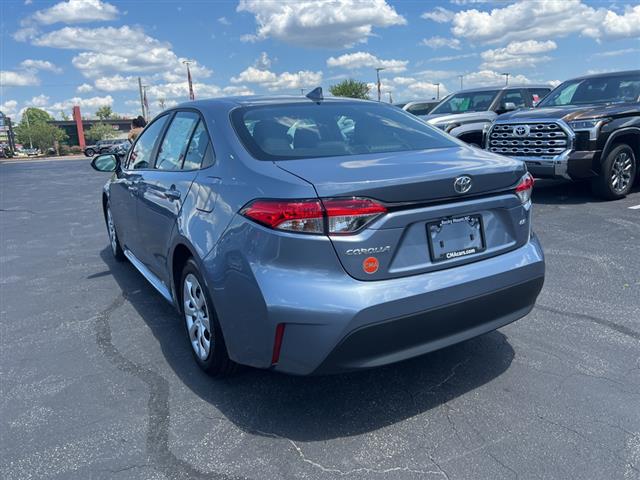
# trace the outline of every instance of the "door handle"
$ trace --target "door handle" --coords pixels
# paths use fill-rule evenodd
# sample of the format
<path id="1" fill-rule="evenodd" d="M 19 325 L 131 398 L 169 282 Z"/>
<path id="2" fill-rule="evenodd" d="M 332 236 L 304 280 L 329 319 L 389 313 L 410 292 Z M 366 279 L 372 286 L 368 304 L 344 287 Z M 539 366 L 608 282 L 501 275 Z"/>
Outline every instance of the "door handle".
<path id="1" fill-rule="evenodd" d="M 181 192 L 174 188 L 172 188 L 164 192 L 165 197 L 171 200 L 179 200 L 181 196 Z"/>

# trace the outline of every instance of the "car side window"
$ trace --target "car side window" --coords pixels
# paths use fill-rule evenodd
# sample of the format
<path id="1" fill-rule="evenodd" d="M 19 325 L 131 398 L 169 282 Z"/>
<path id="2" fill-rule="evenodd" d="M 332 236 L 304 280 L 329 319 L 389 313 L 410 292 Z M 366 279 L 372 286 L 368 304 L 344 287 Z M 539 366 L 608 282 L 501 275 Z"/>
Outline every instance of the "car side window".
<path id="1" fill-rule="evenodd" d="M 517 108 L 521 108 L 525 106 L 525 101 L 521 90 L 510 91 L 506 92 L 502 100 L 502 105 L 505 105 L 507 103 L 514 103 Z"/>
<path id="2" fill-rule="evenodd" d="M 170 124 L 163 139 L 158 152 L 155 168 L 161 170 L 177 170 L 181 169 L 182 165 L 190 138 L 199 120 L 199 115 L 191 111 L 181 111 L 176 114 Z"/>
<path id="3" fill-rule="evenodd" d="M 207 159 L 208 151 L 211 151 L 210 140 L 204 123 L 201 119 L 194 131 L 190 141 L 184 158 L 184 162 L 182 168 L 185 170 L 190 170 L 197 169 L 201 167 L 206 167 L 213 163 L 212 159 Z M 211 155 L 212 151 L 208 153 Z"/>
<path id="4" fill-rule="evenodd" d="M 531 99 L 532 103 L 536 102 L 536 103 L 543 99 L 550 91 L 550 89 L 541 89 L 543 88 L 537 89 L 535 88 L 531 89 L 530 87 L 529 92 L 530 96 L 531 94 Z"/>
<path id="5" fill-rule="evenodd" d="M 147 169 L 151 167 L 153 163 L 152 155 L 154 148 L 159 136 L 162 132 L 169 115 L 164 115 L 150 124 L 138 138 L 131 151 L 127 164 L 127 169 Z"/>
<path id="6" fill-rule="evenodd" d="M 408 111 L 413 114 L 419 116 L 423 115 L 427 115 L 430 111 L 430 105 L 425 103 L 421 103 L 419 104 L 415 104 L 408 108 Z"/>

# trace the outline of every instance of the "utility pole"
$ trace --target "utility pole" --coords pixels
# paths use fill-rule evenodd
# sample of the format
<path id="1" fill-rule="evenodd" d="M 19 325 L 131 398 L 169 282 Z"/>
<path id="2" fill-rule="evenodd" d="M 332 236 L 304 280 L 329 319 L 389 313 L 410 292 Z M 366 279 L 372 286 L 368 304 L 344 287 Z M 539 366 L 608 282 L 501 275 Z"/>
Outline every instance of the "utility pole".
<path id="1" fill-rule="evenodd" d="M 142 117 L 146 119 L 147 117 L 144 104 L 143 91 L 141 79 L 142 78 L 138 77 L 139 91 L 140 101 L 141 103 Z"/>
<path id="2" fill-rule="evenodd" d="M 460 80 L 460 90 L 464 89 L 463 88 L 463 79 L 464 75 L 458 75 L 458 77 Z"/>
<path id="3" fill-rule="evenodd" d="M 508 85 L 508 81 L 509 79 L 510 73 L 506 72 L 505 73 L 501 73 L 501 75 L 505 76 L 505 85 Z"/>
<path id="4" fill-rule="evenodd" d="M 190 71 L 189 66 L 192 62 L 188 60 L 184 60 L 182 63 L 186 65 L 187 69 L 188 88 L 189 90 L 189 98 L 192 102 L 195 98 L 193 87 L 192 79 Z"/>
<path id="5" fill-rule="evenodd" d="M 393 102 L 392 96 L 392 92 L 388 91 L 390 92 L 387 92 L 389 97 L 389 103 L 392 104 Z"/>
<path id="6" fill-rule="evenodd" d="M 149 105 L 147 97 L 147 91 L 148 85 L 142 85 L 143 93 L 143 102 L 144 108 L 146 112 L 145 120 L 148 122 L 150 119 L 150 112 Z"/>
<path id="7" fill-rule="evenodd" d="M 302 88 L 300 88 L 301 95 L 304 96 L 304 89 Z"/>
<path id="8" fill-rule="evenodd" d="M 436 99 L 440 100 L 439 99 L 439 88 L 440 84 L 439 82 L 437 83 L 433 83 L 433 85 L 437 87 L 437 95 Z"/>
<path id="9" fill-rule="evenodd" d="M 374 70 L 376 70 L 377 82 L 377 96 L 379 103 L 381 100 L 381 85 L 380 76 L 379 72 L 386 69 L 385 67 L 378 67 Z"/>

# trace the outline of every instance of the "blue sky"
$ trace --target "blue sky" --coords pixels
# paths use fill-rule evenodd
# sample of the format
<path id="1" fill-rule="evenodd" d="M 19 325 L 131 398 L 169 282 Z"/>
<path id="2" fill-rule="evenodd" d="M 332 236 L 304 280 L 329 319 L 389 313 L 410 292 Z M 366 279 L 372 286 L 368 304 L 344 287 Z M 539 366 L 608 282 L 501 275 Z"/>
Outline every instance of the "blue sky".
<path id="1" fill-rule="evenodd" d="M 5 0 L 1 2 L 0 110 L 16 119 L 24 108 L 37 105 L 59 118 L 61 110 L 69 114 L 75 103 L 89 116 L 98 106 L 109 105 L 118 113 L 129 116 L 139 114 L 137 76 L 147 85 L 151 113 L 159 113 L 161 100 L 167 107 L 188 99 L 184 60 L 191 60 L 196 98 L 243 94 L 299 94 L 321 84 L 325 89 L 347 76 L 374 84 L 376 66 L 387 67 L 382 73 L 383 93 L 391 92 L 395 101 L 433 97 L 439 82 L 441 95 L 459 89 L 461 74 L 465 87 L 503 83 L 500 73 L 510 72 L 512 82 L 556 82 L 590 72 L 640 68 L 640 4 L 632 1 L 544 0 L 491 1 L 485 0 L 395 1 L 391 0 L 203 1 L 199 2 L 70 0 L 61 2 Z"/>

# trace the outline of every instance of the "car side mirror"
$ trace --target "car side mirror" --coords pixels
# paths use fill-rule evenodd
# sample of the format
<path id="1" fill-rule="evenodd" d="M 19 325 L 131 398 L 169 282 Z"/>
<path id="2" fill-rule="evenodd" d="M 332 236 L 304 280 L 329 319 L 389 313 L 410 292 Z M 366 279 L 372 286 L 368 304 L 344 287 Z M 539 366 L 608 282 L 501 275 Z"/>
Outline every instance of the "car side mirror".
<path id="1" fill-rule="evenodd" d="M 516 104 L 512 102 L 505 102 L 503 108 L 504 111 L 507 112 L 512 111 L 517 109 Z"/>
<path id="2" fill-rule="evenodd" d="M 91 162 L 91 167 L 96 170 L 102 172 L 111 172 L 115 171 L 118 165 L 118 160 L 114 154 L 105 154 L 101 155 L 98 155 L 93 158 Z"/>

